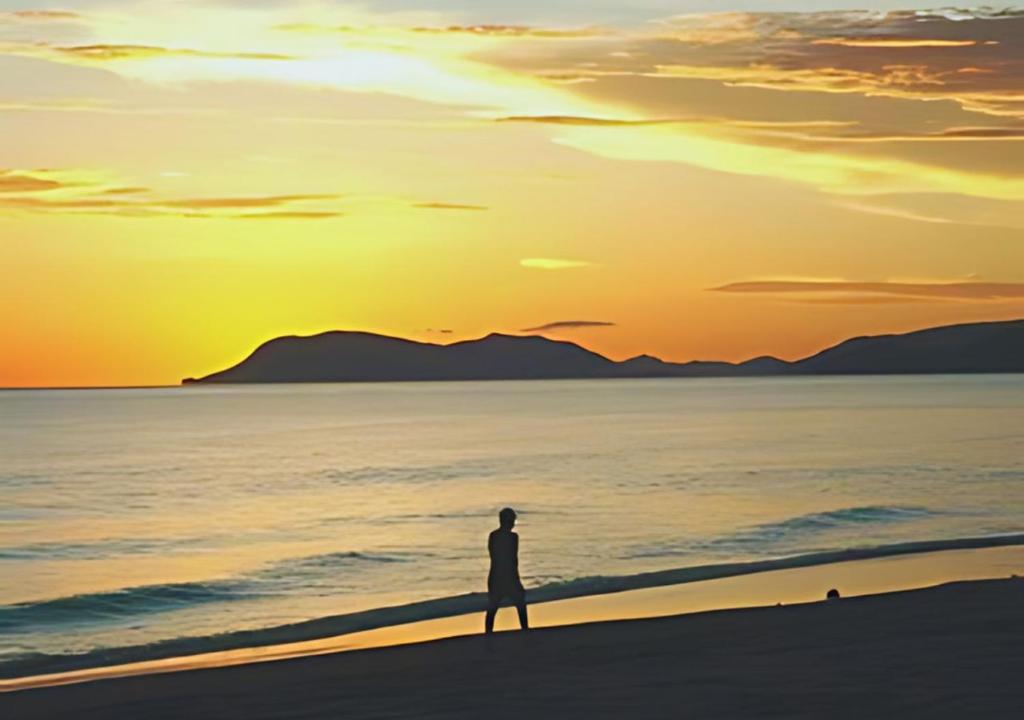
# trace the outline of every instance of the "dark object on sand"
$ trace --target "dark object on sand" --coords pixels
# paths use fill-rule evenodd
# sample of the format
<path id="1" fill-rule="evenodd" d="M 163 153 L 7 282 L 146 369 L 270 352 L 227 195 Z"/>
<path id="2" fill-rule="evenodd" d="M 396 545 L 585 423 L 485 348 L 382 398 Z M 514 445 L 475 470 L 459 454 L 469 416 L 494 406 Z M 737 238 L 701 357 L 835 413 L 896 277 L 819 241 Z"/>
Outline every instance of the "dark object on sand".
<path id="1" fill-rule="evenodd" d="M 839 592 L 835 587 L 827 591 L 826 598 L 828 600 L 837 600 L 841 597 Z"/>

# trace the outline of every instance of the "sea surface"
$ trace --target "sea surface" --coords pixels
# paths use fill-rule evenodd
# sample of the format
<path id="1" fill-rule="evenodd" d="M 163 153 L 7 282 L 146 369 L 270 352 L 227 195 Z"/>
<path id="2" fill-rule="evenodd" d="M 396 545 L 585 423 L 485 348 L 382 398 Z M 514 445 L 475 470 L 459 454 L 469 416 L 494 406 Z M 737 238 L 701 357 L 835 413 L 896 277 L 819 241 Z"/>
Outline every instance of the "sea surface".
<path id="1" fill-rule="evenodd" d="M 0 392 L 0 674 L 28 658 L 84 653 L 263 628 L 480 591 L 486 582 L 486 537 L 503 505 L 518 510 L 522 573 L 526 587 L 569 594 L 597 578 L 891 544 L 1024 532 L 1024 375 L 704 379 L 230 386 L 153 389 Z"/>

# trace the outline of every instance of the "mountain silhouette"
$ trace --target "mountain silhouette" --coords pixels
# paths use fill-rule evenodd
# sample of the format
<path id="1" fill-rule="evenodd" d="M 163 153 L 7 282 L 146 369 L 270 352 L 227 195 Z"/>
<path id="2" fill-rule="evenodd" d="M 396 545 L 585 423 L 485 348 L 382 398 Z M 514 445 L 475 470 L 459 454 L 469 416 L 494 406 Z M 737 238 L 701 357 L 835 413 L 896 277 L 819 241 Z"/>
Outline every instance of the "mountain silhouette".
<path id="1" fill-rule="evenodd" d="M 1024 372 L 1024 320 L 963 324 L 926 329 L 899 335 L 886 335 L 854 338 L 793 364 L 799 374 L 1009 373 Z"/>
<path id="2" fill-rule="evenodd" d="M 186 378 L 183 383 L 258 383 L 420 381 L 753 376 L 851 374 L 970 373 L 1024 372 L 1024 320 L 943 326 L 904 334 L 853 338 L 802 360 L 789 362 L 765 356 L 738 363 L 698 361 L 674 364 L 644 354 L 624 361 L 614 361 L 571 342 L 553 340 L 537 335 L 518 336 L 494 333 L 479 339 L 440 345 L 363 332 L 334 331 L 306 337 L 292 336 L 279 337 L 262 344 L 249 357 L 232 367 L 198 379 Z"/>

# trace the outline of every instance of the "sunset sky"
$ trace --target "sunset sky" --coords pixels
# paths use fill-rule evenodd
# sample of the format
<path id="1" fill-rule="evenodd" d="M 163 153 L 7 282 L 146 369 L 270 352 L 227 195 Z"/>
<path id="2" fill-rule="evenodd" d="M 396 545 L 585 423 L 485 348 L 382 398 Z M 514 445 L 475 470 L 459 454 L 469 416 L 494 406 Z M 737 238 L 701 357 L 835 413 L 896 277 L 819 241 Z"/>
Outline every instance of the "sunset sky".
<path id="1" fill-rule="evenodd" d="M 232 365 L 270 337 L 338 329 L 367 330 L 438 342 L 538 328 L 619 359 L 645 352 L 670 360 L 798 357 L 850 336 L 967 321 L 1024 317 L 1024 11 L 927 11 L 928 4 L 867 2 L 861 12 L 830 1 L 423 0 L 301 1 L 271 0 L 0 0 L 0 386 L 167 385 Z"/>

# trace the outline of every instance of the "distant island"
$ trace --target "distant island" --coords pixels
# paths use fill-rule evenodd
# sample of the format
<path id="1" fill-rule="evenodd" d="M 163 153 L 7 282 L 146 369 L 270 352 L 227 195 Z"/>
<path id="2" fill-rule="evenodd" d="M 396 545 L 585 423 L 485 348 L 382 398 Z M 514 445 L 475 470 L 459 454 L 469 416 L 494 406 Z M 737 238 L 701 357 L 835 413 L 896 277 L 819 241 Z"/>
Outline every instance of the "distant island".
<path id="1" fill-rule="evenodd" d="M 286 336 L 267 341 L 236 366 L 199 378 L 186 378 L 183 383 L 264 383 L 432 381 L 769 376 L 794 375 L 982 373 L 1024 373 L 1024 320 L 942 326 L 903 334 L 853 338 L 799 361 L 786 361 L 771 357 L 760 357 L 738 363 L 707 361 L 675 363 L 644 355 L 617 362 L 570 342 L 554 340 L 537 335 L 490 334 L 483 338 L 443 345 L 363 332 L 333 331 L 306 337 Z"/>

